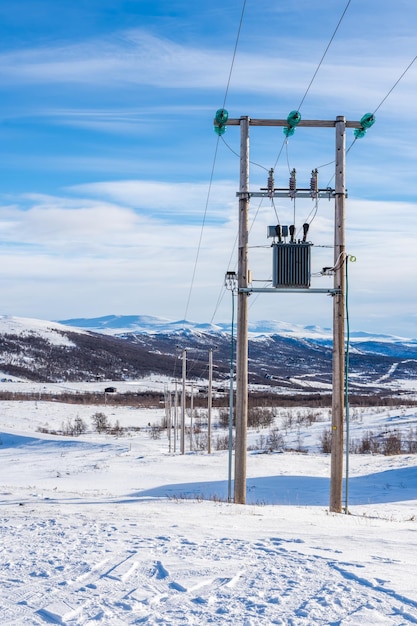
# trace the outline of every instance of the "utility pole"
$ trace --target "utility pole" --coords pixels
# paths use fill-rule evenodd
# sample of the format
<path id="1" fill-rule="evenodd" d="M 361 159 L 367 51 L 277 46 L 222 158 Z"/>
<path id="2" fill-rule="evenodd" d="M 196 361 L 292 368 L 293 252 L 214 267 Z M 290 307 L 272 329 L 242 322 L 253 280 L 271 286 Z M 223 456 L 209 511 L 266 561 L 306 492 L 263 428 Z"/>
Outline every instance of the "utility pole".
<path id="1" fill-rule="evenodd" d="M 248 293 L 243 290 L 248 288 L 248 233 L 249 189 L 249 117 L 240 117 L 240 171 L 239 204 L 238 262 L 237 335 L 236 372 L 236 423 L 235 458 L 234 503 L 239 504 L 246 504 L 246 473 L 247 439 L 248 393 Z"/>
<path id="2" fill-rule="evenodd" d="M 344 116 L 338 116 L 336 120 L 302 120 L 298 111 L 292 111 L 286 119 L 252 119 L 247 116 L 228 120 L 227 110 L 222 109 L 217 112 L 214 122 L 216 133 L 222 135 L 227 125 L 240 125 L 240 184 L 239 188 L 238 279 L 237 341 L 236 372 L 236 425 L 234 502 L 240 504 L 246 504 L 246 476 L 248 389 L 248 295 L 255 292 L 272 293 L 326 293 L 333 296 L 333 360 L 331 477 L 330 492 L 330 511 L 342 512 L 343 436 L 344 398 L 344 360 L 345 286 L 344 268 L 345 256 L 345 128 L 354 128 L 356 137 L 362 137 L 366 131 L 374 122 L 374 115 L 367 114 L 359 121 L 346 121 Z M 290 197 L 289 190 L 272 189 L 262 193 L 249 191 L 249 126 L 274 126 L 283 127 L 287 137 L 292 135 L 296 127 L 336 128 L 336 152 L 335 191 L 328 188 L 318 190 L 317 197 L 335 197 L 334 272 L 334 289 L 288 288 L 255 288 L 248 285 L 248 210 L 250 197 Z M 309 197 L 310 190 L 294 190 L 294 197 Z"/>
<path id="3" fill-rule="evenodd" d="M 194 401 L 194 383 L 192 383 L 191 386 L 191 390 L 190 411 L 190 451 L 194 450 L 193 449 L 193 421 Z"/>
<path id="4" fill-rule="evenodd" d="M 211 437 L 212 415 L 212 389 L 213 367 L 213 350 L 211 347 L 209 350 L 209 370 L 208 393 L 208 454 L 211 454 Z"/>
<path id="5" fill-rule="evenodd" d="M 181 454 L 184 455 L 185 453 L 185 421 L 186 399 L 186 359 L 187 351 L 184 349 L 182 353 L 182 387 L 181 410 L 181 437 L 180 444 Z"/>
<path id="6" fill-rule="evenodd" d="M 178 394 L 177 381 L 175 381 L 174 407 L 174 426 L 173 449 L 174 455 L 176 452 L 177 431 L 178 429 Z"/>
<path id="7" fill-rule="evenodd" d="M 336 121 L 335 198 L 334 253 L 334 287 L 336 292 L 333 298 L 333 344 L 332 377 L 332 420 L 331 443 L 331 474 L 330 497 L 330 512 L 342 513 L 343 452 L 344 414 L 344 382 L 345 374 L 344 353 L 345 313 L 345 200 L 346 193 L 345 184 L 345 134 L 346 122 L 344 116 L 337 116 Z"/>

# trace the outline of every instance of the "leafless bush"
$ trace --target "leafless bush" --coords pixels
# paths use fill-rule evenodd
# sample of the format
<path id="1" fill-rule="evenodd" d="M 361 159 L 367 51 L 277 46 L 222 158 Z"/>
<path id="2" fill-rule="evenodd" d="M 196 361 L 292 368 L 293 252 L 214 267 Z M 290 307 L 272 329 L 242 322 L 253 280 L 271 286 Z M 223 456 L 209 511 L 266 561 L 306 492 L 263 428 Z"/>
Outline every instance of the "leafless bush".
<path id="1" fill-rule="evenodd" d="M 320 439 L 320 449 L 322 453 L 327 454 L 331 453 L 332 431 L 329 429 L 325 429 L 322 433 Z"/>
<path id="2" fill-rule="evenodd" d="M 220 408 L 219 411 L 219 426 L 223 428 L 227 428 L 229 424 L 230 409 L 228 408 Z M 233 407 L 233 424 L 235 424 L 235 407 Z"/>
<path id="3" fill-rule="evenodd" d="M 417 454 L 417 426 L 415 429 L 411 428 L 409 429 L 405 443 L 406 448 L 407 448 L 406 452 L 413 454 Z"/>
<path id="4" fill-rule="evenodd" d="M 389 456 L 407 453 L 417 454 L 417 428 L 414 432 L 411 427 L 406 435 L 397 429 L 391 430 L 381 431 L 377 433 L 370 431 L 364 432 L 360 440 L 352 440 L 349 447 L 350 451 L 355 454 L 381 454 Z"/>
<path id="5" fill-rule="evenodd" d="M 157 424 L 154 424 L 149 427 L 149 435 L 151 439 L 156 440 L 160 439 L 161 435 L 161 430 L 162 430 L 161 426 Z"/>
<path id="6" fill-rule="evenodd" d="M 83 433 L 87 431 L 87 425 L 82 418 L 77 416 L 73 422 L 69 417 L 67 421 L 62 423 L 62 434 L 66 436 L 78 436 Z M 46 429 L 43 432 L 47 432 L 51 433 L 52 432 Z"/>
<path id="7" fill-rule="evenodd" d="M 123 435 L 125 431 L 125 430 L 120 424 L 118 420 L 117 419 L 114 425 L 109 425 L 108 430 L 108 432 L 112 435 L 119 437 Z"/>
<path id="8" fill-rule="evenodd" d="M 264 407 L 250 407 L 248 410 L 248 426 L 254 428 L 265 428 L 270 427 L 274 420 L 274 412 L 272 409 Z"/>
<path id="9" fill-rule="evenodd" d="M 220 435 L 215 438 L 214 442 L 214 446 L 216 450 L 228 450 L 229 448 L 229 435 L 227 434 L 228 435 L 220 436 Z M 234 449 L 235 445 L 235 441 L 233 437 L 232 439 L 232 449 Z"/>
<path id="10" fill-rule="evenodd" d="M 267 439 L 267 444 L 269 449 L 275 451 L 284 451 L 285 447 L 285 440 L 283 435 L 278 428 L 270 429 Z"/>
<path id="11" fill-rule="evenodd" d="M 96 412 L 91 416 L 92 423 L 95 429 L 98 433 L 106 432 L 109 429 L 110 425 L 108 418 L 103 412 Z"/>
<path id="12" fill-rule="evenodd" d="M 208 438 L 207 433 L 202 433 L 200 432 L 195 434 L 193 442 L 193 449 L 196 450 L 207 450 L 208 448 Z"/>
<path id="13" fill-rule="evenodd" d="M 401 433 L 398 431 L 388 432 L 382 441 L 382 453 L 387 456 L 397 455 L 402 453 L 403 450 L 402 445 L 402 440 Z"/>

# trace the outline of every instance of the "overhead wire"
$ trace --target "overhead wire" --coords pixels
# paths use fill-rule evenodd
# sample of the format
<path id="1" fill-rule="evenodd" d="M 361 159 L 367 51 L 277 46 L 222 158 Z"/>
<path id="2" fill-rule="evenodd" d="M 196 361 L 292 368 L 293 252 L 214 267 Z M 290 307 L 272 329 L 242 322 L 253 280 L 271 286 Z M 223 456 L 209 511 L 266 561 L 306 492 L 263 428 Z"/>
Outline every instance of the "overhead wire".
<path id="1" fill-rule="evenodd" d="M 348 0 L 328 43 L 308 85 L 301 99 L 297 110 L 301 109 L 310 90 L 314 82 L 333 41 L 341 25 L 352 0 Z M 374 110 L 373 115 L 377 112 L 408 71 L 417 59 L 416 55 L 402 73 L 378 105 Z M 287 161 L 288 169 L 291 171 L 288 152 L 288 136 L 283 141 L 275 162 L 274 169 L 277 167 L 285 146 L 286 148 Z M 318 199 L 316 199 L 315 206 L 310 212 L 306 221 L 310 220 L 310 224 L 315 218 L 318 211 Z M 318 166 L 317 169 L 321 169 L 334 163 L 334 159 L 328 163 Z M 347 150 L 345 150 L 347 155 L 357 140 L 356 136 Z M 224 144 L 237 156 L 239 156 L 223 139 Z M 279 218 L 275 204 L 273 203 L 274 210 L 279 224 Z M 221 299 L 220 297 L 212 318 L 213 319 L 217 311 Z M 253 164 L 268 171 L 269 169 L 257 163 Z M 237 49 L 237 42 L 236 44 L 233 57 L 234 62 Z M 242 16 L 239 28 L 239 34 L 242 22 L 243 14 L 242 10 Z M 255 220 L 260 207 L 259 206 L 254 218 Z M 229 89 L 230 77 L 229 75 L 228 87 Z"/>
<path id="2" fill-rule="evenodd" d="M 303 95 L 297 108 L 298 113 L 302 107 L 307 96 L 314 82 L 335 37 L 340 27 L 352 0 L 348 0 L 326 47 L 319 61 L 311 79 Z M 275 170 L 277 166 L 285 145 L 286 149 L 287 164 L 290 172 L 291 170 L 289 161 L 288 144 L 288 136 L 283 141 L 278 155 L 275 162 L 274 168 Z M 295 197 L 294 199 L 294 223 L 295 221 Z"/>
<path id="3" fill-rule="evenodd" d="M 297 111 L 300 110 L 313 84 L 333 41 L 351 3 L 351 0 L 348 0 L 328 43 L 313 74 L 313 75 L 304 93 L 298 106 Z M 285 146 L 286 148 L 287 163 L 290 173 L 291 169 L 289 161 L 288 148 L 288 137 L 285 137 L 282 144 L 274 164 L 274 171 L 278 164 Z M 280 223 L 279 217 L 274 201 L 272 203 L 277 220 L 277 223 Z M 317 213 L 318 207 L 318 200 L 316 200 L 314 211 L 313 220 Z M 293 209 L 294 215 L 294 223 L 295 221 L 295 197 L 294 200 L 294 205 Z M 251 305 L 257 300 L 258 296 L 256 296 L 252 302 Z"/>
<path id="4" fill-rule="evenodd" d="M 375 116 L 375 114 L 381 107 L 385 102 L 406 74 L 410 69 L 417 59 L 417 54 L 410 62 L 382 99 L 375 109 L 373 110 L 372 115 Z M 346 150 L 345 154 L 347 156 L 359 138 L 356 137 L 355 136 L 350 145 Z M 335 163 L 334 158 L 333 160 L 317 167 L 317 169 L 321 169 Z M 334 178 L 334 173 L 329 181 L 327 186 L 329 186 Z"/>
<path id="5" fill-rule="evenodd" d="M 325 49 L 315 70 L 311 79 L 302 97 L 297 110 L 300 110 L 308 94 L 319 71 L 326 55 L 332 43 L 351 3 L 351 0 L 348 1 Z M 283 141 L 274 165 L 274 169 L 276 169 L 285 145 L 286 148 L 287 162 L 289 171 L 291 171 L 288 155 L 288 136 Z M 224 143 L 232 153 L 239 157 L 241 156 L 227 143 L 223 137 L 222 138 Z M 268 168 L 258 163 L 251 161 L 249 162 L 269 172 Z M 272 205 L 278 222 L 279 224 L 279 216 L 274 202 L 272 200 Z M 233 59 L 234 61 L 237 49 L 237 45 L 236 43 Z M 295 218 L 295 198 L 294 200 L 294 220 Z M 241 29 L 242 18 L 239 27 L 239 34 Z M 230 81 L 230 77 L 229 75 L 228 88 Z M 255 215 L 256 218 L 259 208 Z"/>
<path id="6" fill-rule="evenodd" d="M 188 312 L 192 295 L 199 257 L 201 249 L 201 245 L 205 226 L 209 202 L 211 195 L 211 191 L 217 157 L 219 142 L 219 136 L 216 142 L 216 144 L 211 171 L 202 224 L 197 249 L 191 281 L 184 314 L 184 320 L 187 319 Z M 227 98 L 238 46 L 246 5 L 246 0 L 244 0 L 241 13 L 238 30 L 233 53 L 225 92 L 223 100 L 223 108 L 225 108 Z"/>
<path id="7" fill-rule="evenodd" d="M 332 43 L 343 20 L 351 2 L 351 0 L 348 1 L 332 35 L 328 43 L 315 71 L 305 92 L 297 109 L 299 111 L 301 108 L 320 69 L 326 55 Z"/>
<path id="8" fill-rule="evenodd" d="M 299 110 L 303 104 L 320 69 L 326 55 L 333 41 L 351 2 L 351 0 L 348 1 L 320 60 L 299 104 L 298 109 Z M 283 141 L 274 165 L 274 169 L 276 168 L 282 153 L 285 145 L 287 148 L 287 161 L 289 170 L 291 172 L 288 157 L 288 138 L 285 138 Z M 212 318 L 212 321 L 216 314 L 224 294 L 224 288 L 222 287 Z M 224 143 L 234 155 L 240 158 L 240 155 L 222 138 Z M 277 221 L 279 222 L 279 217 L 275 203 L 272 198 L 271 199 Z M 246 2 L 244 3 L 242 14 L 239 26 L 238 36 L 239 38 L 243 17 L 244 10 Z M 249 162 L 269 172 L 268 168 L 264 167 L 258 163 Z M 255 214 L 251 227 L 252 228 L 260 209 L 260 205 Z M 236 43 L 233 56 L 232 66 L 234 62 L 237 50 L 237 41 Z M 231 72 L 230 71 L 227 89 L 229 88 Z M 294 221 L 295 219 L 295 198 L 294 200 Z M 225 105 L 226 97 L 224 100 L 224 107 Z"/>

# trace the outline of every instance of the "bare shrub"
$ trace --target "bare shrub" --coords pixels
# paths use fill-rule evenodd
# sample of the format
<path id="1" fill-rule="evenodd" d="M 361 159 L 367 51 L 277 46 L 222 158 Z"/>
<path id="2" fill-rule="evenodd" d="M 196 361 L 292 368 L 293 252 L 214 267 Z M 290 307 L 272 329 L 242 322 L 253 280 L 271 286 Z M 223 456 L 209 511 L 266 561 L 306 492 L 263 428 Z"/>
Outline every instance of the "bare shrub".
<path id="1" fill-rule="evenodd" d="M 87 425 L 86 423 L 81 417 L 77 416 L 74 421 L 74 433 L 75 435 L 79 435 L 85 433 L 87 430 Z"/>
<path id="2" fill-rule="evenodd" d="M 264 407 L 250 407 L 248 410 L 248 426 L 254 428 L 265 428 L 270 427 L 274 420 L 274 412 L 272 409 Z"/>
<path id="3" fill-rule="evenodd" d="M 406 450 L 408 453 L 415 454 L 417 453 L 417 426 L 413 432 L 413 428 L 410 428 L 408 432 L 407 437 L 405 444 Z"/>
<path id="4" fill-rule="evenodd" d="M 160 439 L 161 437 L 161 426 L 156 424 L 154 424 L 149 427 L 149 435 L 151 439 L 156 440 Z"/>
<path id="5" fill-rule="evenodd" d="M 202 433 L 200 432 L 195 434 L 193 442 L 193 449 L 196 450 L 207 450 L 208 448 L 208 437 L 207 433 Z"/>
<path id="6" fill-rule="evenodd" d="M 270 429 L 267 439 L 267 443 L 268 447 L 271 451 L 281 451 L 281 452 L 285 450 L 285 440 L 283 435 L 278 428 Z"/>
<path id="7" fill-rule="evenodd" d="M 97 412 L 93 414 L 91 418 L 93 426 L 98 433 L 106 432 L 109 429 L 110 425 L 108 418 L 103 412 Z"/>
<path id="8" fill-rule="evenodd" d="M 398 431 L 392 431 L 387 434 L 383 439 L 382 448 L 382 453 L 387 456 L 402 454 L 402 442 L 401 433 Z"/>
<path id="9" fill-rule="evenodd" d="M 227 434 L 228 435 L 220 436 L 220 435 L 215 438 L 214 442 L 214 446 L 216 450 L 228 450 L 229 448 L 229 435 Z M 232 449 L 234 449 L 235 445 L 235 441 L 233 437 L 232 439 Z"/>
<path id="10" fill-rule="evenodd" d="M 288 430 L 291 430 L 294 424 L 294 416 L 292 411 L 291 410 L 287 410 L 284 415 L 283 418 L 283 424 L 282 424 L 285 431 L 288 432 Z"/>
<path id="11" fill-rule="evenodd" d="M 324 429 L 320 437 L 320 449 L 322 453 L 327 454 L 331 453 L 332 433 L 333 432 L 329 429 Z"/>
<path id="12" fill-rule="evenodd" d="M 67 421 L 62 423 L 62 433 L 66 436 L 78 436 L 83 433 L 87 431 L 87 425 L 82 418 L 78 417 L 73 421 L 68 417 Z M 51 431 L 46 431 L 49 432 Z"/>
<path id="13" fill-rule="evenodd" d="M 220 408 L 219 411 L 219 426 L 223 428 L 227 428 L 229 425 L 229 421 L 230 409 L 228 408 Z M 233 407 L 233 426 L 235 423 L 235 407 Z"/>
<path id="14" fill-rule="evenodd" d="M 112 427 L 109 423 L 108 432 L 111 434 L 115 436 L 121 436 L 124 434 L 125 430 L 120 424 L 118 419 Z"/>

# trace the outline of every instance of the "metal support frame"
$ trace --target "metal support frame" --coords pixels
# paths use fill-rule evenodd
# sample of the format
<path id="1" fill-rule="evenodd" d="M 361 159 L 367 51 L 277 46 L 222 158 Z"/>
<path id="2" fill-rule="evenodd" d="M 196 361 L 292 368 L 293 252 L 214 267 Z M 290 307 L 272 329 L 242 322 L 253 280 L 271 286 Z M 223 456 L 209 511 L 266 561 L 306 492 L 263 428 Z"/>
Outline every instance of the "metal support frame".
<path id="1" fill-rule="evenodd" d="M 271 293 L 275 294 L 280 293 L 301 293 L 306 294 L 310 293 L 314 294 L 323 293 L 333 296 L 341 293 L 341 289 L 311 288 L 287 288 L 275 287 L 267 288 L 269 287 L 262 288 L 250 287 L 240 289 L 237 291 L 248 294 L 253 293 Z"/>

